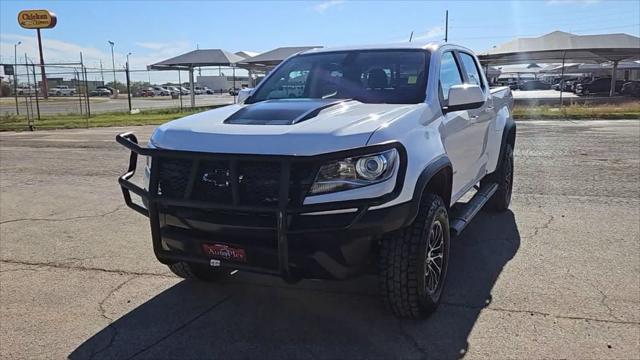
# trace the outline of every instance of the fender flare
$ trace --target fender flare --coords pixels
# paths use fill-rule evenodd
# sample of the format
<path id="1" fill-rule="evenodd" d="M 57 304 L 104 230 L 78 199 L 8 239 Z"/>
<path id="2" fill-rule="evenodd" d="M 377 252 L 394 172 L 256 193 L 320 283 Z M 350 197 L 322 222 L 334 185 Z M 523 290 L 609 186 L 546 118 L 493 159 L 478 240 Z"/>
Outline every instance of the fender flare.
<path id="1" fill-rule="evenodd" d="M 426 166 L 421 173 L 418 178 L 414 189 L 414 193 L 411 202 L 410 210 L 404 225 L 406 226 L 413 222 L 418 213 L 422 196 L 426 187 L 429 182 L 437 173 L 446 168 L 453 170 L 452 164 L 447 155 L 441 155 Z M 450 204 L 446 204 L 447 208 Z"/>
<path id="2" fill-rule="evenodd" d="M 516 123 L 510 116 L 506 121 L 502 134 L 502 138 L 500 148 L 500 152 L 498 156 L 498 162 L 497 160 L 496 170 L 500 168 L 503 158 L 502 154 L 504 153 L 506 146 L 510 141 L 510 137 L 513 137 L 511 142 L 513 148 L 515 146 L 516 134 Z"/>

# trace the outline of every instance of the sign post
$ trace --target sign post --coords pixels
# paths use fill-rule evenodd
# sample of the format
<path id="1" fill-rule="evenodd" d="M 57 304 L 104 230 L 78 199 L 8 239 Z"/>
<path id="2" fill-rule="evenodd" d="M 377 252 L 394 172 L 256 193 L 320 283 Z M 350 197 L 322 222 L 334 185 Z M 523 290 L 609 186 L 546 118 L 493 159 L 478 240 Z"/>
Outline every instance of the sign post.
<path id="1" fill-rule="evenodd" d="M 28 29 L 37 29 L 37 36 L 41 71 L 42 85 L 42 91 L 45 99 L 48 97 L 48 90 L 42 46 L 41 35 L 41 29 L 53 28 L 57 23 L 57 18 L 55 14 L 47 10 L 24 10 L 19 12 L 18 17 L 18 21 L 21 27 Z"/>

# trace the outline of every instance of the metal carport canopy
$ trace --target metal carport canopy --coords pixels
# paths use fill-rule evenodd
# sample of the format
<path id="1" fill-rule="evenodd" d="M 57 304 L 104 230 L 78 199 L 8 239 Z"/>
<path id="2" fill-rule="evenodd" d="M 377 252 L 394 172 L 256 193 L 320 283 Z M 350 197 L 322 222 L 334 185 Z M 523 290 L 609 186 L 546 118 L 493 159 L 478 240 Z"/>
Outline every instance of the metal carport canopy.
<path id="1" fill-rule="evenodd" d="M 613 62 L 610 96 L 615 92 L 614 86 L 616 75 L 617 66 L 620 61 L 626 60 L 630 61 L 640 59 L 640 38 L 626 34 L 576 35 L 560 31 L 556 31 L 536 38 L 517 38 L 477 56 L 484 65 L 495 65 L 518 64 L 536 62 L 552 63 L 556 62 L 585 63 L 594 63 Z"/>
<path id="2" fill-rule="evenodd" d="M 147 66 L 149 70 L 189 70 L 190 96 L 191 106 L 195 108 L 195 94 L 193 90 L 194 86 L 193 75 L 193 69 L 196 67 L 219 66 L 226 66 L 235 67 L 236 63 L 244 59 L 243 57 L 234 54 L 228 51 L 220 49 L 199 49 Z"/>
<path id="3" fill-rule="evenodd" d="M 243 60 L 239 61 L 237 65 L 242 68 L 253 70 L 268 70 L 277 65 L 288 57 L 303 51 L 323 47 L 321 46 L 291 46 L 289 47 L 280 47 Z"/>
<path id="4" fill-rule="evenodd" d="M 610 61 L 635 60 L 640 59 L 640 38 L 626 34 L 580 35 L 575 35 L 560 31 L 556 31 L 536 38 L 518 38 L 478 55 L 480 61 L 484 64 L 497 65 L 518 64 L 538 62 L 545 62 L 549 63 L 565 61 L 571 63 L 601 63 Z"/>

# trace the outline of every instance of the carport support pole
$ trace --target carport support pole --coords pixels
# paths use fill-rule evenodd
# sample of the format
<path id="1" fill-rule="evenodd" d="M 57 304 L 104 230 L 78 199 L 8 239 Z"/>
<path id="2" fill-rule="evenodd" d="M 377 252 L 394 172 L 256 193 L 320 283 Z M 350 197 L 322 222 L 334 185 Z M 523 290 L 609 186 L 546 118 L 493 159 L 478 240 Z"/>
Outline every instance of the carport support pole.
<path id="1" fill-rule="evenodd" d="M 195 94 L 193 90 L 194 88 L 194 70 L 192 66 L 190 66 L 189 69 L 189 77 L 190 89 L 191 89 L 190 93 L 190 97 L 191 107 L 194 108 L 195 106 Z"/>
<path id="2" fill-rule="evenodd" d="M 563 105 L 563 97 L 564 77 L 564 70 L 565 62 L 566 50 L 563 54 L 561 69 L 560 89 L 560 105 L 561 109 Z"/>
<path id="3" fill-rule="evenodd" d="M 179 94 L 180 106 L 180 112 L 184 111 L 183 110 L 182 90 L 181 88 L 180 88 Z M 181 86 L 181 72 L 179 68 L 178 69 L 178 78 L 180 86 Z"/>
<path id="4" fill-rule="evenodd" d="M 610 92 L 609 96 L 611 97 L 615 95 L 615 89 L 616 79 L 617 73 L 616 75 L 618 65 L 618 61 L 613 61 L 613 64 L 611 76 Z"/>
<path id="5" fill-rule="evenodd" d="M 235 69 L 235 65 L 232 65 L 232 69 L 233 83 L 233 88 L 232 86 L 233 91 L 234 105 L 236 102 L 236 84 Z"/>

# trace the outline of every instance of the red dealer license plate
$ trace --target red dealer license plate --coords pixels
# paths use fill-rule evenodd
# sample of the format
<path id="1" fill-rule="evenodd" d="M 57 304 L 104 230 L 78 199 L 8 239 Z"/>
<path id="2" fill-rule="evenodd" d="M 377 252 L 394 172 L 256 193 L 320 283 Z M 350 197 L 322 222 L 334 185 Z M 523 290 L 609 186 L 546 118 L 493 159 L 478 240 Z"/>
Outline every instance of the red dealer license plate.
<path id="1" fill-rule="evenodd" d="M 238 248 L 234 248 L 226 245 L 220 244 L 202 244 L 202 248 L 206 255 L 210 257 L 239 262 L 246 262 L 246 254 L 244 249 Z"/>

